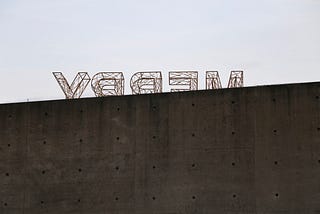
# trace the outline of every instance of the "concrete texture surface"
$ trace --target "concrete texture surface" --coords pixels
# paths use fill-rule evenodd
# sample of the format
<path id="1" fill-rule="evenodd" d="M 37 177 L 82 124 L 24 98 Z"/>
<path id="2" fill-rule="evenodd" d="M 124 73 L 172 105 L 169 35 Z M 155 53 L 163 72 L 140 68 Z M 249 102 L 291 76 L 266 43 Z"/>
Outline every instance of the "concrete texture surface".
<path id="1" fill-rule="evenodd" d="M 47 213 L 140 214 L 172 214 L 275 213 L 279 214 L 306 213 L 320 213 L 320 82 L 310 83 L 174 93 L 51 101 L 0 105 L 0 213 L 39 214 Z"/>

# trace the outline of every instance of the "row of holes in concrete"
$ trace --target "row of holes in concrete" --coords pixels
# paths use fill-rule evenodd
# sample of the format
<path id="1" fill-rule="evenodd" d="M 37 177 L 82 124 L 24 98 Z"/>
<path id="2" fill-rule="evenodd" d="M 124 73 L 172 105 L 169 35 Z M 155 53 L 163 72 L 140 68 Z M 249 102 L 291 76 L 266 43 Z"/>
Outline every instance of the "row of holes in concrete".
<path id="1" fill-rule="evenodd" d="M 191 136 L 194 137 L 196 136 L 195 133 L 192 133 Z M 274 128 L 273 133 L 277 133 L 277 130 L 275 129 Z M 116 140 L 119 141 L 120 139 L 120 137 L 116 137 Z M 230 133 L 233 135 L 235 135 L 235 132 L 233 131 Z M 152 136 L 152 139 L 156 139 L 156 136 Z M 48 141 L 43 141 L 43 144 L 46 144 L 47 142 Z M 83 142 L 83 140 L 81 139 L 79 139 L 79 142 Z M 317 131 L 320 131 L 320 127 L 319 128 L 318 126 Z M 12 146 L 10 145 L 12 144 L 7 144 L 8 147 Z"/>
<path id="2" fill-rule="evenodd" d="M 194 162 L 192 165 L 191 163 L 191 167 L 194 168 L 197 166 Z M 117 166 L 115 168 L 116 171 L 120 170 L 120 168 L 121 167 Z M 274 161 L 274 165 L 278 165 L 278 161 Z M 42 174 L 46 174 L 46 171 L 44 170 L 41 171 Z M 80 168 L 78 168 L 78 172 L 82 172 L 82 169 Z M 5 176 L 9 177 L 7 176 L 11 175 L 9 173 L 5 173 Z M 232 162 L 231 165 L 234 166 L 236 165 L 235 162 Z M 156 166 L 154 165 L 153 164 L 152 169 L 156 169 Z M 320 164 L 320 160 L 318 160 L 319 165 Z"/>
<path id="3" fill-rule="evenodd" d="M 277 199 L 279 197 L 279 193 L 275 193 L 274 195 Z M 194 194 L 191 198 L 192 200 L 196 200 L 196 196 Z M 114 199 L 115 201 L 119 201 L 120 199 L 119 197 L 115 197 Z M 237 198 L 237 196 L 238 195 L 234 194 L 233 193 L 232 198 Z M 156 200 L 156 197 L 154 196 L 151 197 L 152 200 Z M 5 201 L 4 206 L 8 206 L 8 203 L 6 202 Z M 40 201 L 40 204 L 44 204 L 45 203 L 44 201 Z M 80 203 L 81 201 L 81 199 L 78 199 L 77 202 Z"/>
<path id="4" fill-rule="evenodd" d="M 43 114 L 46 116 L 50 115 L 46 112 Z M 152 109 L 155 110 L 156 108 L 156 106 L 152 106 Z M 273 100 L 271 101 L 276 102 L 276 99 L 274 98 L 271 99 Z M 195 107 L 195 104 L 193 103 L 190 105 L 193 107 Z M 320 99 L 319 98 L 318 94 L 317 96 L 315 96 L 316 99 Z M 235 104 L 235 101 L 231 101 L 231 104 Z M 120 109 L 121 108 L 117 107 L 117 111 L 120 111 Z M 7 116 L 10 118 L 12 118 L 12 115 Z M 83 113 L 83 110 L 80 110 L 80 113 Z"/>

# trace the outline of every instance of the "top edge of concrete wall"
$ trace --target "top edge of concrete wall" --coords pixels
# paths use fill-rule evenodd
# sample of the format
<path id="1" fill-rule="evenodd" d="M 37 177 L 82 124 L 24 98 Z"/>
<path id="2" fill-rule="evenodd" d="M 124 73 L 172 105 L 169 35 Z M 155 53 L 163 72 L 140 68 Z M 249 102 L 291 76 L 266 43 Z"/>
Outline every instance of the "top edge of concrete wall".
<path id="1" fill-rule="evenodd" d="M 277 88 L 290 87 L 312 85 L 319 85 L 320 87 L 320 81 L 315 81 L 317 82 L 312 82 L 290 83 L 279 84 L 269 85 L 247 86 L 239 88 L 232 88 L 210 89 L 203 89 L 192 91 L 171 92 L 167 92 L 148 94 L 128 95 L 116 96 L 94 97 L 86 97 L 74 99 L 64 99 L 66 98 L 47 100 L 32 101 L 22 102 L 18 102 L 0 103 L 0 105 L 12 105 L 32 103 L 41 103 L 46 102 L 44 103 L 57 102 L 78 102 L 95 99 L 99 99 L 103 100 L 110 99 L 114 99 L 125 98 L 141 96 L 156 96 L 160 97 L 163 96 L 167 96 L 183 94 L 201 94 L 210 92 L 215 91 L 225 92 L 226 91 L 251 90 L 261 88 L 270 88 L 270 87 L 275 89 Z"/>

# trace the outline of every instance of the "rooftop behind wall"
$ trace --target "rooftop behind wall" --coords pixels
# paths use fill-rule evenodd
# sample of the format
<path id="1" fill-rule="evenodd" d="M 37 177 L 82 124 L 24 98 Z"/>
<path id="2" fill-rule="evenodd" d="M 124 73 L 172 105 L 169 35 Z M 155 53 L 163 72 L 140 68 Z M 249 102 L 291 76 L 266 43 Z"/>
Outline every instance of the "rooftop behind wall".
<path id="1" fill-rule="evenodd" d="M 70 213 L 151 214 L 192 214 L 255 213 L 320 213 L 320 82 L 312 83 L 188 92 L 68 100 L 0 105 L 0 213 L 36 214 L 41 213 Z"/>

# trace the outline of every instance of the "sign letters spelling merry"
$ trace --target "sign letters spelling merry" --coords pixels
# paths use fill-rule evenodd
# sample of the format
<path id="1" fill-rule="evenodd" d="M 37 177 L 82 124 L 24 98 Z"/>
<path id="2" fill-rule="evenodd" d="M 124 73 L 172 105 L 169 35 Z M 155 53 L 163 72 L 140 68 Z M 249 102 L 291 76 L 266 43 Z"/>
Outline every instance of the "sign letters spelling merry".
<path id="1" fill-rule="evenodd" d="M 90 77 L 87 72 L 78 72 L 71 85 L 67 81 L 62 72 L 53 72 L 54 76 L 64 93 L 67 99 L 80 98 L 91 80 L 91 86 L 93 91 L 97 97 L 108 96 L 117 96 L 124 95 L 124 76 L 122 72 L 100 72 L 94 75 L 92 79 Z M 151 72 L 138 72 L 133 75 L 130 80 L 130 86 L 133 94 L 162 93 L 162 74 L 158 71 L 153 71 Z M 169 85 L 172 86 L 171 92 L 182 91 L 198 90 L 198 71 L 176 71 L 174 72 L 169 72 Z M 218 71 L 206 71 L 206 90 L 222 88 Z M 243 71 L 231 71 L 227 88 L 243 87 Z"/>

